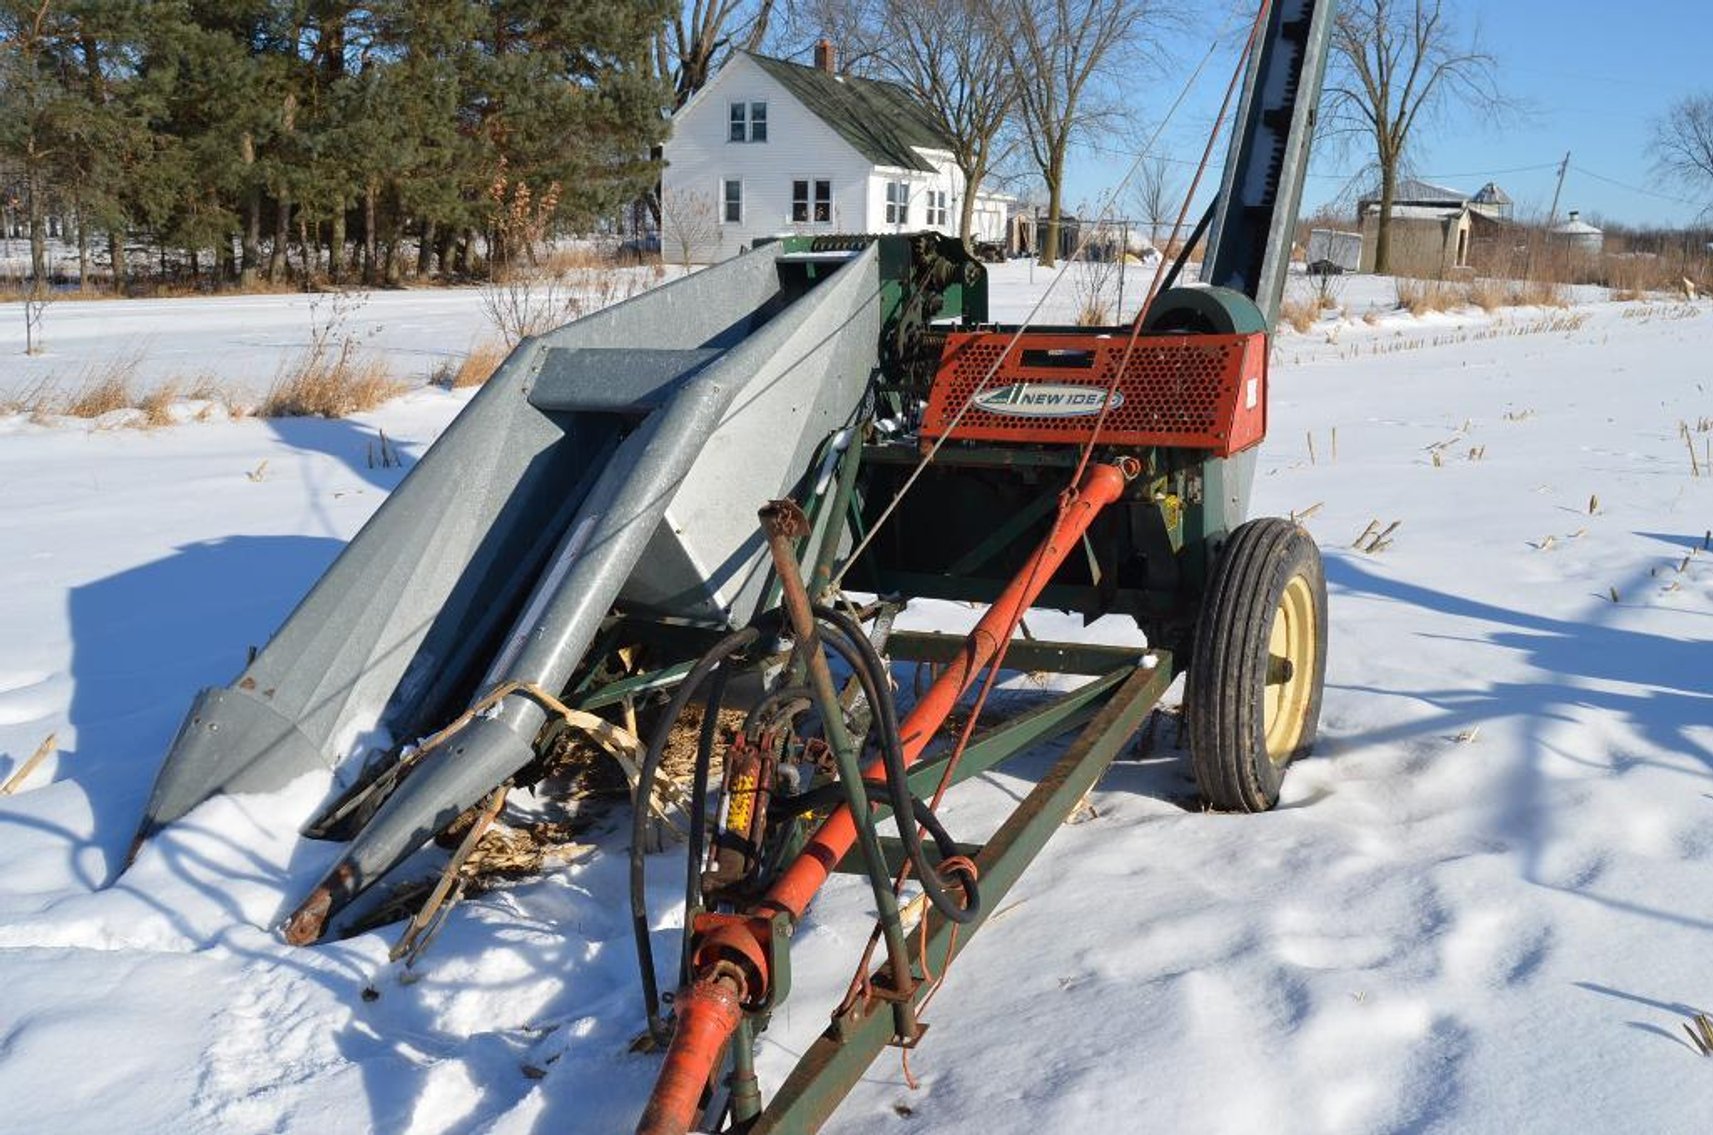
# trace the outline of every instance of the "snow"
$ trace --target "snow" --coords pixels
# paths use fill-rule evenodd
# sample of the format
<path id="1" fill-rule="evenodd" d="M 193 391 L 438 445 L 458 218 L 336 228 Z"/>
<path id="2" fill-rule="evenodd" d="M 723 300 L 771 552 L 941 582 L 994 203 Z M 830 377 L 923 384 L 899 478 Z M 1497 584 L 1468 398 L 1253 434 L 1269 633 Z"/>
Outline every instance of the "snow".
<path id="1" fill-rule="evenodd" d="M 1713 1004 L 1708 881 L 1713 865 L 1713 474 L 1694 478 L 1680 422 L 1706 447 L 1713 305 L 1582 303 L 1569 311 L 1456 312 L 1419 319 L 1390 310 L 1391 282 L 1357 276 L 1339 300 L 1351 313 L 1279 338 L 1254 513 L 1302 514 L 1326 555 L 1332 628 L 1320 747 L 1287 776 L 1281 808 L 1260 817 L 1201 814 L 1169 723 L 1156 750 L 1121 759 L 971 944 L 926 1015 L 933 1028 L 912 1058 L 914 1092 L 889 1049 L 827 1126 L 829 1132 L 1061 1132 L 1703 1131 L 1713 1086 L 1680 1025 Z M 395 929 L 313 949 L 288 949 L 270 928 L 333 854 L 270 821 L 309 810 L 327 787 L 311 777 L 274 796 L 215 799 L 161 836 L 114 882 L 155 767 L 196 689 L 228 681 L 463 403 L 465 396 L 425 388 L 351 421 L 206 421 L 141 432 L 0 420 L 0 782 L 54 732 L 58 752 L 0 806 L 0 1129 L 68 1132 L 479 1132 L 618 1131 L 633 1125 L 659 1060 L 627 1049 L 642 1024 L 624 903 L 623 835 L 596 831 L 601 850 L 577 866 L 464 903 L 414 970 L 386 961 Z M 50 348 L 83 362 L 132 345 L 147 322 L 234 379 L 272 373 L 248 353 L 286 337 L 297 297 L 204 300 L 56 305 L 48 314 Z M 759 1049 L 764 1088 L 775 1087 L 841 995 L 867 930 L 865 885 L 838 878 L 795 936 L 793 992 Z M 462 292 L 375 296 L 403 351 L 460 350 L 477 323 Z M 955 837 L 980 840 L 1029 781 L 999 773 L 955 793 L 945 815 Z M 995 315 L 1020 317 L 1048 276 L 1015 263 L 996 269 Z M 657 949 L 676 949 L 678 863 L 655 860 Z M 1388 549 L 1365 555 L 1350 545 L 1371 521 L 1401 522 Z M 949 604 L 911 612 L 916 625 L 966 625 L 974 614 Z M 382 428 L 406 467 L 370 468 L 366 454 Z M 1074 619 L 1037 612 L 1037 636 L 1081 634 Z M 1121 640 L 1134 633 L 1108 619 L 1086 633 Z M 1068 281 L 1041 318 L 1067 317 Z M 1044 769 L 1050 750 L 1021 759 L 1020 775 Z"/>
<path id="2" fill-rule="evenodd" d="M 358 349 L 384 356 L 396 378 L 421 384 L 448 365 L 454 366 L 478 343 L 499 337 L 484 307 L 484 290 L 478 287 L 449 288 L 237 295 L 190 299 L 78 299 L 75 292 L 60 293 L 46 306 L 41 329 L 43 351 L 35 356 L 25 355 L 25 324 L 20 303 L 0 303 L 0 357 L 8 360 L 0 375 L 0 404 L 45 382 L 72 393 L 105 361 L 135 359 L 135 386 L 139 393 L 173 381 L 184 391 L 211 377 L 236 396 L 256 400 L 292 361 L 309 351 L 318 335 L 335 350 L 348 340 Z M 587 309 L 680 274 L 681 268 L 575 269 L 551 294 L 545 285 L 534 290 L 533 304 L 574 301 Z"/>

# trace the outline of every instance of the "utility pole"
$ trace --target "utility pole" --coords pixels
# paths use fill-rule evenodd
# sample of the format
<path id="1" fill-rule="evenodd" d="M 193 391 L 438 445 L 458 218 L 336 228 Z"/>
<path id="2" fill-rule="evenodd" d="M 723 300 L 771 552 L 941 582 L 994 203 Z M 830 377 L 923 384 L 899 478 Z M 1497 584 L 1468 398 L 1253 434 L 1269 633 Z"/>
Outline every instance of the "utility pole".
<path id="1" fill-rule="evenodd" d="M 1546 227 L 1550 230 L 1556 219 L 1564 182 L 1571 159 L 1571 154 L 1568 150 L 1559 168 L 1557 184 Z"/>

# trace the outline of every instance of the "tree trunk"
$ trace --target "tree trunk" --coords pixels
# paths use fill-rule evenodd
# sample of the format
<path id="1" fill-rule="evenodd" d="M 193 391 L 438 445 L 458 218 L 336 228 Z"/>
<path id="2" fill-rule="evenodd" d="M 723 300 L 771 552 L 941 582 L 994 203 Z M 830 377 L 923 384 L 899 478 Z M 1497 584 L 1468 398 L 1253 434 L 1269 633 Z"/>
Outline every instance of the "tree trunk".
<path id="1" fill-rule="evenodd" d="M 960 205 L 959 226 L 959 234 L 966 252 L 973 254 L 974 248 L 973 220 L 977 191 L 985 171 L 964 169 L 965 184 Z"/>
<path id="2" fill-rule="evenodd" d="M 122 294 L 128 282 L 128 267 L 125 256 L 125 235 L 123 230 L 117 227 L 109 228 L 107 236 L 114 291 Z"/>
<path id="3" fill-rule="evenodd" d="M 431 219 L 423 218 L 419 224 L 419 242 L 416 273 L 419 279 L 428 279 L 433 267 L 433 257 L 436 244 L 436 223 Z"/>
<path id="4" fill-rule="evenodd" d="M 261 211 L 262 201 L 261 186 L 253 180 L 253 168 L 256 158 L 253 134 L 245 131 L 240 141 L 240 158 L 247 170 L 246 178 L 250 183 L 245 195 L 244 208 L 244 225 L 241 235 L 241 270 L 239 276 L 240 287 L 246 290 L 254 288 L 260 271 Z"/>
<path id="5" fill-rule="evenodd" d="M 85 292 L 89 290 L 90 249 L 85 214 L 80 202 L 75 208 L 77 235 L 79 270 L 79 292 Z"/>
<path id="6" fill-rule="evenodd" d="M 261 213 L 261 195 L 259 187 L 252 187 L 248 194 L 245 206 L 245 223 L 241 238 L 241 268 L 239 278 L 240 286 L 245 289 L 252 289 L 257 281 L 260 267 Z"/>
<path id="7" fill-rule="evenodd" d="M 454 260 L 455 271 L 461 276 L 469 276 L 473 271 L 474 237 L 474 229 L 466 228 L 459 239 L 456 250 Z"/>
<path id="8" fill-rule="evenodd" d="M 449 225 L 436 239 L 436 256 L 439 273 L 443 279 L 450 277 L 455 271 L 454 251 L 457 239 L 455 231 Z"/>
<path id="9" fill-rule="evenodd" d="M 1049 197 L 1047 231 L 1040 254 L 1040 265 L 1045 268 L 1055 267 L 1058 259 L 1061 222 L 1061 201 L 1065 155 L 1063 145 L 1054 149 L 1045 179 Z"/>
<path id="10" fill-rule="evenodd" d="M 270 283 L 281 283 L 286 280 L 289 268 L 286 254 L 290 235 L 291 204 L 288 194 L 281 192 L 277 204 L 273 240 L 273 245 L 270 251 L 266 274 Z"/>
<path id="11" fill-rule="evenodd" d="M 229 232 L 222 235 L 216 247 L 218 280 L 223 285 L 229 284 L 238 278 L 238 270 L 234 252 L 233 235 Z"/>
<path id="12" fill-rule="evenodd" d="M 345 251 L 348 233 L 345 210 L 343 202 L 336 204 L 331 221 L 328 248 L 328 272 L 334 283 L 341 283 L 346 267 Z"/>
<path id="13" fill-rule="evenodd" d="M 1391 266 L 1391 220 L 1396 187 L 1396 159 L 1381 161 L 1381 197 L 1376 233 L 1374 271 L 1377 275 L 1389 274 Z"/>
<path id="14" fill-rule="evenodd" d="M 45 249 L 46 234 L 45 219 L 39 192 L 39 175 L 32 170 L 27 180 L 27 202 L 32 278 L 38 288 L 48 284 L 47 275 Z"/>
<path id="15" fill-rule="evenodd" d="M 365 283 L 371 285 L 375 284 L 377 271 L 379 267 L 376 225 L 378 186 L 372 178 L 365 187 L 364 200 L 364 256 L 363 275 Z"/>

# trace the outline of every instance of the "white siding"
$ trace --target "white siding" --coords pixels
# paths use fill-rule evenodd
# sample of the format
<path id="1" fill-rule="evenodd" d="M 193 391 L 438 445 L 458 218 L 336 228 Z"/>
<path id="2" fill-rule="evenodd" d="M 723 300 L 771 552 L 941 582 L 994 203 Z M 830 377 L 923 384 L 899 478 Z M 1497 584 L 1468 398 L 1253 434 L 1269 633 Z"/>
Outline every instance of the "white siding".
<path id="1" fill-rule="evenodd" d="M 935 173 L 875 166 L 869 181 L 867 232 L 919 231 L 930 228 L 955 237 L 958 232 L 965 179 L 948 154 L 942 151 L 917 151 L 936 168 Z M 974 238 L 978 240 L 1003 241 L 1008 207 L 1005 199 L 978 192 L 975 212 L 972 221 Z M 887 184 L 901 181 L 909 186 L 909 206 L 906 224 L 887 223 Z M 932 191 L 946 192 L 947 212 L 944 224 L 929 225 L 927 221 L 928 195 Z"/>
<path id="2" fill-rule="evenodd" d="M 672 134 L 665 147 L 667 167 L 663 176 L 663 253 L 668 260 L 680 259 L 685 242 L 693 245 L 691 259 L 704 262 L 728 258 L 760 237 L 799 233 L 861 232 L 865 222 L 869 164 L 855 149 L 744 55 L 735 56 L 675 117 Z M 798 224 L 791 221 L 792 180 L 829 180 L 832 184 L 832 214 L 830 222 Z M 768 104 L 768 140 L 763 143 L 728 142 L 729 103 L 763 101 Z M 724 223 L 721 202 L 724 180 L 735 178 L 743 182 L 743 216 L 740 223 Z M 700 219 L 711 205 L 713 226 Z"/>
<path id="3" fill-rule="evenodd" d="M 738 54 L 674 118 L 672 134 L 664 148 L 662 243 L 665 258 L 709 262 L 729 258 L 759 238 L 797 233 L 914 232 L 929 228 L 956 236 L 964 181 L 946 151 L 919 151 L 935 172 L 875 166 L 750 59 Z M 791 218 L 793 180 L 832 182 L 832 217 L 828 223 L 795 223 Z M 762 143 L 729 141 L 730 103 L 766 101 L 768 109 L 768 140 Z M 1004 238 L 1006 209 L 1004 201 L 978 194 L 976 237 L 996 241 Z M 886 186 L 891 181 L 909 185 L 908 223 L 886 223 Z M 743 218 L 737 223 L 724 222 L 723 190 L 728 178 L 742 181 Z M 927 195 L 930 190 L 946 192 L 947 215 L 944 225 L 927 225 Z"/>
<path id="4" fill-rule="evenodd" d="M 975 210 L 972 217 L 973 239 L 1001 244 L 1005 244 L 1010 199 L 977 193 Z"/>
<path id="5" fill-rule="evenodd" d="M 956 236 L 963 183 L 963 176 L 944 151 L 917 151 L 936 168 L 934 173 L 875 165 L 868 180 L 868 205 L 865 231 L 876 233 L 921 231 L 928 228 Z M 908 207 L 906 224 L 887 222 L 887 185 L 896 182 L 908 185 Z M 941 191 L 947 194 L 947 216 L 945 225 L 927 223 L 928 195 L 929 191 Z"/>

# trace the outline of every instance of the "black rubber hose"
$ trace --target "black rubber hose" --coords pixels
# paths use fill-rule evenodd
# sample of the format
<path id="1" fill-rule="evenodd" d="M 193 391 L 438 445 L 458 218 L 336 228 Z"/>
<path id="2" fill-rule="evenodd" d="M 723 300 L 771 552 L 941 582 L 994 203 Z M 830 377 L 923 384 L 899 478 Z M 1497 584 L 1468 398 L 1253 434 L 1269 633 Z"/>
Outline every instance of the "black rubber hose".
<path id="1" fill-rule="evenodd" d="M 718 731 L 718 718 L 729 676 L 728 668 L 721 664 L 714 671 L 698 739 L 696 758 L 693 771 L 685 898 L 687 911 L 697 904 L 701 892 L 701 872 L 705 856 L 707 800 L 714 745 Z M 680 982 L 687 985 L 690 978 L 690 928 L 686 926 L 681 945 Z M 673 723 L 667 722 L 666 727 L 669 731 Z"/>
<path id="2" fill-rule="evenodd" d="M 980 912 L 980 896 L 973 877 L 965 877 L 962 885 L 965 895 L 961 905 L 947 892 L 925 854 L 915 818 L 916 802 L 910 791 L 896 711 L 885 663 L 859 625 L 845 613 L 817 605 L 813 610 L 818 619 L 832 624 L 840 633 L 823 636 L 848 663 L 862 684 L 880 731 L 878 747 L 883 760 L 886 784 L 903 848 L 916 871 L 927 899 L 947 920 L 964 925 L 974 920 Z"/>
<path id="3" fill-rule="evenodd" d="M 794 700 L 812 701 L 812 693 L 807 686 L 790 686 L 773 692 L 758 701 L 746 716 L 743 726 L 743 733 L 753 741 L 755 728 L 781 704 Z"/>
<path id="4" fill-rule="evenodd" d="M 910 793 L 896 711 L 886 665 L 858 623 L 843 612 L 817 605 L 812 612 L 824 625 L 822 639 L 849 666 L 863 690 L 879 728 L 878 747 L 886 774 L 886 785 L 903 847 L 932 906 L 951 922 L 970 923 L 980 911 L 979 890 L 971 873 L 958 871 L 965 901 L 960 905 L 946 891 L 924 851 L 918 827 L 929 832 L 943 858 L 956 855 L 956 847 L 932 810 Z M 767 629 L 777 633 L 781 613 L 774 611 L 722 639 L 702 657 L 681 682 L 655 731 L 640 770 L 633 820 L 630 872 L 632 921 L 649 1028 L 657 1038 L 667 1031 L 659 1013 L 660 997 L 648 927 L 644 851 L 649 800 L 672 726 L 710 675 L 733 656 L 753 646 Z M 705 812 L 715 714 L 705 716 L 699 744 L 692 796 L 690 863 L 687 873 L 687 899 L 699 891 L 699 847 L 706 837 Z"/>
<path id="5" fill-rule="evenodd" d="M 700 659 L 679 685 L 663 717 L 663 727 L 656 729 L 640 770 L 633 816 L 630 876 L 632 922 L 643 988 L 648 1025 L 654 1037 L 663 1038 L 666 1030 L 659 1013 L 659 993 L 649 932 L 646 906 L 644 848 L 652 787 L 674 722 L 712 672 L 730 657 L 752 646 L 761 636 L 761 628 L 753 624 L 725 636 Z"/>
<path id="6" fill-rule="evenodd" d="M 1218 201 L 1217 196 L 1195 227 L 1162 283 L 1160 291 L 1162 292 L 1174 285 L 1185 267 L 1191 252 L 1205 234 L 1211 224 L 1217 209 Z"/>
<path id="7" fill-rule="evenodd" d="M 937 815 L 925 800 L 912 796 L 913 816 L 918 824 L 927 831 L 935 843 L 942 860 L 949 860 L 959 855 L 959 850 Z M 978 912 L 980 908 L 975 874 L 971 869 L 958 863 L 953 869 L 968 898 L 968 908 Z"/>

